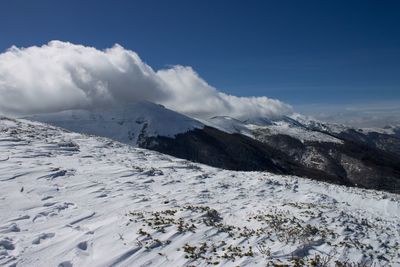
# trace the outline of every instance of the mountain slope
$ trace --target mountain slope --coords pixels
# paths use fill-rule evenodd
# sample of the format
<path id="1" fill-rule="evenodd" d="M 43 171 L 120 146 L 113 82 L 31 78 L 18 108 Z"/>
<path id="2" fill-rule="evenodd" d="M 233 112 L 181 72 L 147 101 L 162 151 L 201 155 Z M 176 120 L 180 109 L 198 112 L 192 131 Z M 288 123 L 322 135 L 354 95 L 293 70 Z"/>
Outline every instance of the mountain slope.
<path id="1" fill-rule="evenodd" d="M 331 125 L 320 122 L 307 120 L 298 116 L 293 118 L 285 117 L 278 120 L 263 120 L 259 119 L 243 121 L 234 120 L 234 127 L 232 127 L 232 119 L 224 117 L 209 120 L 212 125 L 219 124 L 219 128 L 231 132 L 243 133 L 259 141 L 280 152 L 288 162 L 295 163 L 308 170 L 308 173 L 321 172 L 326 181 L 348 185 L 382 190 L 399 193 L 400 184 L 400 155 L 393 153 L 400 149 L 400 141 L 397 137 L 375 132 L 369 132 L 365 134 L 360 130 L 353 129 L 338 125 Z M 300 175 L 316 179 L 313 175 L 307 174 Z"/>
<path id="2" fill-rule="evenodd" d="M 400 200 L 398 195 L 369 190 L 350 188 L 313 181 L 292 176 L 280 176 L 265 172 L 235 172 L 208 167 L 143 149 L 135 148 L 104 138 L 94 137 L 68 132 L 44 124 L 1 118 L 0 126 L 0 266 L 205 266 L 264 266 L 268 264 L 295 264 L 302 260 L 311 264 L 319 261 L 333 266 L 335 261 L 383 266 L 400 264 L 398 249 L 400 238 L 399 228 Z"/>
<path id="3" fill-rule="evenodd" d="M 396 155 L 400 157 L 400 127 L 392 126 L 384 128 L 353 128 L 342 125 L 323 122 L 309 119 L 302 116 L 297 115 L 295 118 L 302 122 L 305 128 L 306 126 L 309 130 L 316 131 L 330 135 L 344 140 L 361 144 L 382 150 Z"/>
<path id="4" fill-rule="evenodd" d="M 118 107 L 114 107 L 110 109 L 88 111 L 90 110 L 72 110 L 54 113 L 37 115 L 29 117 L 29 119 L 35 120 L 47 123 L 73 131 L 111 138 L 114 140 L 133 145 L 137 145 L 141 137 L 160 136 L 173 137 L 177 134 L 204 127 L 204 125 L 197 121 L 181 114 L 174 112 L 159 105 L 145 101 L 138 101 Z"/>
<path id="5" fill-rule="evenodd" d="M 67 111 L 59 113 L 36 115 L 29 118 L 61 127 L 72 131 L 106 137 L 128 144 L 150 149 L 178 157 L 226 169 L 251 171 L 258 170 L 271 171 L 275 173 L 304 175 L 316 179 L 328 179 L 329 175 L 324 176 L 322 172 L 309 170 L 296 163 L 292 162 L 283 154 L 268 145 L 238 134 L 231 134 L 211 127 L 207 127 L 200 122 L 150 102 L 138 102 L 120 108 L 101 111 Z M 331 182 L 342 183 L 331 178 Z"/>
<path id="6" fill-rule="evenodd" d="M 286 117 L 275 120 L 260 118 L 255 118 L 242 121 L 227 117 L 216 117 L 200 122 L 150 102 L 137 102 L 125 106 L 102 111 L 67 111 L 59 113 L 38 115 L 30 118 L 78 132 L 108 137 L 124 143 L 154 150 L 177 157 L 225 169 L 248 171 L 269 171 L 278 174 L 295 175 L 345 185 L 396 192 L 400 186 L 400 156 L 382 148 L 382 144 L 394 143 L 387 138 L 379 141 L 380 146 L 354 140 L 342 135 L 347 128 L 334 127 L 311 121 Z"/>

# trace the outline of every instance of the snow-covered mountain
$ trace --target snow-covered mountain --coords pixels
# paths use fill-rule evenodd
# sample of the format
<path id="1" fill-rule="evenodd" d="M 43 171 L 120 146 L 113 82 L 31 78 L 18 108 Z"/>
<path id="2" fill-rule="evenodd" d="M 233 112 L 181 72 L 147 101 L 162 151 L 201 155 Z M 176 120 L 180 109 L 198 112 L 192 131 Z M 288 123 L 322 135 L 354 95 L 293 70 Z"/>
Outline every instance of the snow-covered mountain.
<path id="1" fill-rule="evenodd" d="M 327 123 L 319 121 L 313 120 L 298 116 L 299 120 L 301 120 L 308 129 L 321 132 L 352 142 L 359 143 L 382 150 L 395 154 L 400 156 L 400 126 L 389 126 L 385 128 L 354 128 L 338 124 Z"/>
<path id="2" fill-rule="evenodd" d="M 203 121 L 204 124 L 210 125 L 227 132 L 243 134 L 255 138 L 255 131 L 262 130 L 271 135 L 287 135 L 300 140 L 301 141 L 331 142 L 338 143 L 342 143 L 342 140 L 321 132 L 310 129 L 305 125 L 300 122 L 288 117 L 283 117 L 275 120 L 258 118 L 254 119 L 249 119 L 241 121 L 227 116 L 221 116 L 215 117 Z"/>
<path id="3" fill-rule="evenodd" d="M 30 120 L 43 122 L 75 132 L 105 137 L 131 145 L 155 150 L 163 153 L 190 160 L 228 169 L 243 170 L 266 170 L 283 173 L 293 173 L 293 170 L 284 170 L 288 164 L 285 160 L 279 159 L 279 153 L 266 149 L 264 145 L 252 139 L 239 135 L 233 135 L 205 125 L 198 121 L 151 102 L 137 102 L 126 106 L 103 110 L 76 110 L 47 114 L 42 114 L 29 117 Z"/>
<path id="4" fill-rule="evenodd" d="M 357 264 L 361 266 L 399 266 L 400 220 L 400 195 L 376 191 L 334 185 L 293 176 L 283 176 L 265 172 L 239 172 L 218 169 L 123 144 L 106 138 L 78 134 L 40 123 L 0 118 L 0 266 L 229 266 L 306 265 L 325 266 Z"/>
<path id="5" fill-rule="evenodd" d="M 231 134 L 235 134 L 236 133 L 245 135 L 250 137 L 254 137 L 253 136 L 251 129 L 249 129 L 249 125 L 237 119 L 227 116 L 216 116 L 206 120 L 201 120 L 204 124 L 209 126 Z"/>
<path id="6" fill-rule="evenodd" d="M 395 192 L 400 188 L 400 138 L 395 135 L 384 134 L 360 129 L 354 129 L 339 125 L 326 124 L 297 115 L 277 119 L 253 118 L 242 120 L 221 116 L 199 121 L 150 102 L 137 102 L 128 105 L 103 111 L 68 111 L 52 114 L 43 114 L 31 117 L 31 119 L 52 124 L 72 131 L 106 137 L 128 144 L 150 149 L 173 156 L 226 169 L 252 171 L 268 171 L 280 174 L 296 175 L 334 183 Z"/>
<path id="7" fill-rule="evenodd" d="M 174 112 L 160 105 L 145 101 L 138 101 L 118 107 L 115 107 L 103 110 L 70 110 L 61 112 L 31 116 L 30 119 L 48 123 L 67 129 L 71 131 L 106 137 L 125 143 L 133 145 L 137 145 L 141 138 L 157 136 L 173 137 L 178 134 L 183 133 L 198 128 L 204 128 L 203 124 L 195 120 L 176 112 Z"/>
<path id="8" fill-rule="evenodd" d="M 343 125 L 329 124 L 309 119 L 298 114 L 273 120 L 261 119 L 255 119 L 239 121 L 228 117 L 222 117 L 212 118 L 205 122 L 227 132 L 232 133 L 244 134 L 272 147 L 285 155 L 289 161 L 294 162 L 312 170 L 318 170 L 324 172 L 325 181 L 363 187 L 397 192 L 400 185 L 400 139 L 397 135 L 397 128 L 393 127 L 385 129 L 354 129 Z M 311 177 L 309 173 L 303 176 Z"/>

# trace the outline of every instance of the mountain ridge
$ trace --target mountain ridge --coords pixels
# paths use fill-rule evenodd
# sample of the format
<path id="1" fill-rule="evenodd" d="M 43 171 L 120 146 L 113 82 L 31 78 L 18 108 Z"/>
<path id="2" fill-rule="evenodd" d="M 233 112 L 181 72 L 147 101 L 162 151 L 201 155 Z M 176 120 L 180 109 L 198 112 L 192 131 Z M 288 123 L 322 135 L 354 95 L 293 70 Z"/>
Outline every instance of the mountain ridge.
<path id="1" fill-rule="evenodd" d="M 285 117 L 278 119 L 269 119 L 239 120 L 225 116 L 220 116 L 198 121 L 150 102 L 139 102 L 115 110 L 101 111 L 73 111 L 48 115 L 39 115 L 30 118 L 65 128 L 74 131 L 107 137 L 128 144 L 158 151 L 162 153 L 224 169 L 248 171 L 268 171 L 280 174 L 296 175 L 339 184 L 383 190 L 393 192 L 398 192 L 396 188 L 400 188 L 400 157 L 396 152 L 400 151 L 400 140 L 395 136 L 379 133 L 366 133 L 339 125 L 325 124 L 321 122 L 307 120 L 303 117 L 295 118 Z"/>

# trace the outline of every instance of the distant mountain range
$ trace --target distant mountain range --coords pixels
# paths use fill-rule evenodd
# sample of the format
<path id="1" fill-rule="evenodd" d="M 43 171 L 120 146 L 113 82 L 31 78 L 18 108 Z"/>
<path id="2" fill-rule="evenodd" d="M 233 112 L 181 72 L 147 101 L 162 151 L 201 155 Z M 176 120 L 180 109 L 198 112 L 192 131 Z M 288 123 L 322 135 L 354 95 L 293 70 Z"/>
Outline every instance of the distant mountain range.
<path id="1" fill-rule="evenodd" d="M 76 110 L 36 115 L 28 118 L 61 127 L 71 131 L 110 138 L 120 142 L 157 151 L 162 153 L 224 169 L 248 171 L 268 171 L 279 174 L 295 175 L 332 183 L 387 191 L 399 193 L 400 189 L 400 128 L 396 127 L 359 129 L 312 120 L 297 114 L 277 119 L 259 118 L 250 118 L 243 120 L 222 116 L 199 120 L 191 118 L 150 102 L 137 102 L 113 109 L 97 111 Z"/>

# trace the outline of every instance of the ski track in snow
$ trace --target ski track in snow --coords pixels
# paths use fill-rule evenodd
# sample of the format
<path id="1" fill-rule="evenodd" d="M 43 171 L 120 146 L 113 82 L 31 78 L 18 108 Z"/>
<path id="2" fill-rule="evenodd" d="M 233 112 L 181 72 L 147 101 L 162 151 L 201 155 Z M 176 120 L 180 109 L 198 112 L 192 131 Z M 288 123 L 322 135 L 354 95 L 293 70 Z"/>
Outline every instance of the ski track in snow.
<path id="1" fill-rule="evenodd" d="M 317 255 L 333 264 L 334 260 L 369 263 L 379 266 L 400 266 L 400 196 L 387 193 L 332 185 L 295 177 L 256 172 L 236 172 L 217 169 L 126 145 L 103 138 L 68 132 L 44 124 L 22 120 L 0 119 L 0 266 L 208 266 L 265 266 L 270 263 L 292 263 L 296 259 L 311 260 Z"/>

